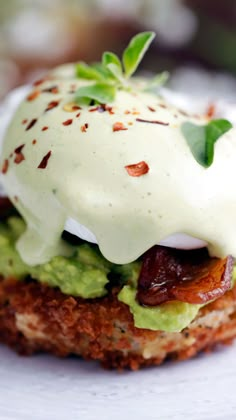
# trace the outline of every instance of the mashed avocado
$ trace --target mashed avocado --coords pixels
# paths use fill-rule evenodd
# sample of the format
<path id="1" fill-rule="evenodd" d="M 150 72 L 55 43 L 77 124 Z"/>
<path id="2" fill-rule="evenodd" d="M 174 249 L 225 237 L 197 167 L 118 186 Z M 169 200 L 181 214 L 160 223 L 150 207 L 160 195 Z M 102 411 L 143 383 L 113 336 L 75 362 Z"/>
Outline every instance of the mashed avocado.
<path id="1" fill-rule="evenodd" d="M 138 304 L 135 298 L 136 290 L 128 285 L 123 287 L 118 296 L 118 299 L 129 306 L 131 313 L 133 314 L 135 326 L 138 328 L 144 328 L 152 330 L 162 330 L 170 332 L 176 332 L 180 331 L 190 324 L 190 323 L 196 316 L 201 305 L 196 305 L 183 302 L 175 301 L 167 303 L 154 307 L 144 307 Z"/>
<path id="2" fill-rule="evenodd" d="M 63 293 L 82 297 L 86 299 L 100 297 L 104 296 L 107 292 L 106 286 L 109 281 L 108 274 L 113 278 L 119 280 L 119 283 L 124 284 L 129 280 L 131 281 L 137 279 L 140 267 L 140 263 L 136 262 L 120 266 L 111 263 L 102 256 L 97 247 L 86 243 L 74 247 L 73 257 L 68 258 L 61 256 L 54 257 L 49 263 L 31 267 L 25 264 L 21 259 L 15 248 L 15 243 L 17 239 L 25 229 L 25 225 L 22 219 L 18 217 L 10 217 L 6 223 L 0 223 L 0 273 L 6 277 L 15 277 L 21 279 L 30 276 L 34 279 L 53 287 L 59 287 Z"/>
<path id="3" fill-rule="evenodd" d="M 17 239 L 25 229 L 25 225 L 23 221 L 20 217 L 11 217 L 4 223 L 0 223 L 0 273 L 5 277 L 11 277 L 23 279 L 29 276 L 36 280 L 47 284 L 52 287 L 58 287 L 63 293 L 88 299 L 104 296 L 107 292 L 106 286 L 110 280 L 116 283 L 124 285 L 118 296 L 119 300 L 129 306 L 131 312 L 133 315 L 136 328 L 143 328 L 153 330 L 162 330 L 172 332 L 180 331 L 187 326 L 196 316 L 201 305 L 196 305 L 175 301 L 163 304 L 156 307 L 144 307 L 138 304 L 135 298 L 136 294 L 136 285 L 141 265 L 140 260 L 129 264 L 121 265 L 112 264 L 103 257 L 97 246 L 85 243 L 74 247 L 74 251 L 73 256 L 68 258 L 60 256 L 52 258 L 48 263 L 32 267 L 25 264 L 21 259 L 15 248 L 15 243 Z M 235 282 L 236 276 L 236 269 L 234 269 L 233 278 Z"/>

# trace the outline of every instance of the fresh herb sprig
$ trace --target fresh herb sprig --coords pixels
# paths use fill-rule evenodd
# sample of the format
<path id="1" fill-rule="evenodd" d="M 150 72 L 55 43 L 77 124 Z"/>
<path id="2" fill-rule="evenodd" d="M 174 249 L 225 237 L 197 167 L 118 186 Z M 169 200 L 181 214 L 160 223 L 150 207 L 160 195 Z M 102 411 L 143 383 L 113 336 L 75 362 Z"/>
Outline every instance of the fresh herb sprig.
<path id="1" fill-rule="evenodd" d="M 218 119 L 216 120 L 211 120 L 208 124 L 204 125 L 197 125 L 190 122 L 186 122 L 182 124 L 181 128 L 182 132 L 193 155 L 195 159 L 199 164 L 205 168 L 210 167 L 213 162 L 214 156 L 214 146 L 216 142 L 221 136 L 227 132 L 233 127 L 231 123 L 227 120 L 223 119 Z"/>
<path id="2" fill-rule="evenodd" d="M 106 103 L 114 101 L 118 90 L 125 90 L 130 91 L 132 88 L 129 79 L 135 72 L 155 36 L 155 32 L 142 32 L 133 37 L 127 47 L 124 51 L 122 56 L 122 60 L 115 54 L 111 52 L 104 52 L 100 63 L 95 63 L 91 65 L 82 62 L 76 63 L 76 77 L 84 79 L 94 81 L 94 84 L 90 84 L 87 86 L 80 87 L 76 92 L 76 97 L 78 102 L 90 103 L 92 99 L 97 103 Z M 168 76 L 168 72 L 163 72 L 150 80 L 144 88 L 144 90 L 152 90 L 163 85 L 167 80 Z"/>

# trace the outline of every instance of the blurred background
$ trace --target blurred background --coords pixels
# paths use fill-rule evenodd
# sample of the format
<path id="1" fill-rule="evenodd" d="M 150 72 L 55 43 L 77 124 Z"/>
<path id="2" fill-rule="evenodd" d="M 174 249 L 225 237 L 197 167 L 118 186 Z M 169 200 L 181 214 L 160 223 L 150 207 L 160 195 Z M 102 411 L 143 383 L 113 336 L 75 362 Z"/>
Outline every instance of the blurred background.
<path id="1" fill-rule="evenodd" d="M 131 36 L 142 30 L 154 30 L 158 35 L 144 61 L 145 69 L 154 72 L 170 69 L 172 76 L 169 83 L 173 89 L 184 91 L 194 90 L 198 95 L 203 95 L 210 90 L 212 96 L 222 94 L 236 101 L 236 0 L 88 0 L 0 0 L 0 98 L 4 97 L 8 91 L 17 86 L 40 77 L 48 69 L 60 63 L 80 60 L 95 61 L 100 58 L 102 51 L 109 50 L 120 53 L 126 45 Z"/>

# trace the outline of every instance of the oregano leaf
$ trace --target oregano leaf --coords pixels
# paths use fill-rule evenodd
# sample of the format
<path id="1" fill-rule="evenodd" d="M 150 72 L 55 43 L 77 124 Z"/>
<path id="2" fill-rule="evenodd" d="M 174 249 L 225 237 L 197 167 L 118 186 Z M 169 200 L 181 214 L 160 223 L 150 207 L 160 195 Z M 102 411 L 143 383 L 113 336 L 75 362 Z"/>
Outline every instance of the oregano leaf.
<path id="1" fill-rule="evenodd" d="M 76 91 L 76 98 L 79 102 L 81 100 L 79 99 L 87 98 L 92 99 L 100 103 L 106 103 L 113 102 L 115 97 L 115 91 L 116 93 L 115 87 L 104 83 L 97 83 L 92 85 L 81 87 Z"/>
<path id="2" fill-rule="evenodd" d="M 118 56 L 115 54 L 111 52 L 104 52 L 102 58 L 102 63 L 104 67 L 106 67 L 110 64 L 112 63 L 112 64 L 116 65 L 117 69 L 119 69 L 120 75 L 122 72 L 122 65 L 120 60 Z"/>
<path id="3" fill-rule="evenodd" d="M 216 142 L 221 136 L 227 132 L 233 127 L 231 123 L 227 120 L 223 119 L 216 120 L 211 120 L 208 124 L 204 125 L 197 125 L 190 122 L 186 122 L 182 124 L 181 128 L 182 132 L 193 155 L 197 162 L 203 167 L 208 168 L 213 163 L 214 155 L 214 146 Z"/>
<path id="4" fill-rule="evenodd" d="M 155 32 L 142 32 L 133 37 L 130 42 L 126 49 L 124 51 L 122 58 L 123 63 L 125 71 L 125 75 L 126 77 L 130 77 L 136 70 L 144 55 L 155 36 Z"/>
<path id="5" fill-rule="evenodd" d="M 75 67 L 76 75 L 79 78 L 90 80 L 101 80 L 104 78 L 103 75 L 94 68 L 93 67 L 86 64 L 87 63 L 80 62 L 78 63 L 77 63 Z"/>

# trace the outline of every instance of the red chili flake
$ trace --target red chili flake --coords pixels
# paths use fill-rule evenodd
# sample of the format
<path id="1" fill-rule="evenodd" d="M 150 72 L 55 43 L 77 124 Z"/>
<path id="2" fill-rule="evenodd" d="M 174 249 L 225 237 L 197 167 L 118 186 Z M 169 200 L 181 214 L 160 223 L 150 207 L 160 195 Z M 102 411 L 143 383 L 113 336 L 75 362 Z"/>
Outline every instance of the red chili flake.
<path id="1" fill-rule="evenodd" d="M 181 110 L 180 111 L 179 109 L 179 113 L 184 116 L 187 117 L 191 116 L 185 111 Z"/>
<path id="2" fill-rule="evenodd" d="M 127 110 L 125 110 L 124 113 L 125 114 L 127 115 L 131 113 L 131 111 Z"/>
<path id="3" fill-rule="evenodd" d="M 8 159 L 5 159 L 3 163 L 2 168 L 1 170 L 2 174 L 6 174 L 8 170 L 9 166 L 9 162 Z"/>
<path id="4" fill-rule="evenodd" d="M 113 124 L 113 132 L 124 130 L 128 130 L 128 128 L 124 126 L 125 125 L 121 122 L 117 122 Z"/>
<path id="5" fill-rule="evenodd" d="M 79 110 L 83 109 L 81 107 L 77 105 L 73 105 L 72 108 L 74 111 Z"/>
<path id="6" fill-rule="evenodd" d="M 48 126 L 44 126 L 41 131 L 45 131 L 48 130 L 49 127 Z"/>
<path id="7" fill-rule="evenodd" d="M 74 119 L 69 119 L 67 120 L 62 123 L 64 126 L 68 126 L 72 124 L 73 120 Z"/>
<path id="8" fill-rule="evenodd" d="M 159 107 L 166 109 L 168 107 L 164 104 L 159 104 Z"/>
<path id="9" fill-rule="evenodd" d="M 59 100 L 57 101 L 53 101 L 49 102 L 49 103 L 45 111 L 46 112 L 58 106 L 60 102 Z"/>
<path id="10" fill-rule="evenodd" d="M 207 109 L 206 116 L 210 119 L 212 119 L 214 117 L 216 110 L 216 108 L 214 104 L 210 104 Z"/>
<path id="11" fill-rule="evenodd" d="M 125 168 L 129 175 L 133 177 L 138 177 L 144 175 L 149 172 L 149 168 L 148 164 L 144 161 L 142 161 L 136 164 L 126 165 Z"/>
<path id="12" fill-rule="evenodd" d="M 94 112 L 99 110 L 99 106 L 97 106 L 95 107 L 90 109 L 89 112 Z M 105 111 L 104 109 L 103 112 Z"/>
<path id="13" fill-rule="evenodd" d="M 110 115 L 111 113 L 111 115 L 115 114 L 114 110 L 113 110 L 112 106 L 105 105 L 105 110 L 109 112 Z"/>
<path id="14" fill-rule="evenodd" d="M 51 156 L 52 152 L 50 150 L 43 158 L 39 165 L 38 166 L 39 169 L 45 169 L 47 167 L 48 161 Z"/>
<path id="15" fill-rule="evenodd" d="M 30 93 L 27 97 L 27 101 L 32 101 L 36 99 L 40 94 L 41 93 L 40 90 L 34 90 L 34 91 Z"/>
<path id="16" fill-rule="evenodd" d="M 19 146 L 14 150 L 14 153 L 18 154 L 21 153 L 25 145 L 26 144 L 23 144 Z"/>
<path id="17" fill-rule="evenodd" d="M 24 160 L 25 160 L 25 156 L 23 155 L 22 151 L 25 145 L 26 144 L 23 144 L 19 146 L 14 150 L 14 152 L 16 155 L 14 161 L 14 163 L 19 164 Z"/>
<path id="18" fill-rule="evenodd" d="M 60 93 L 59 92 L 58 86 L 54 85 L 55 86 L 52 86 L 48 88 L 43 89 L 42 92 L 56 94 Z"/>
<path id="19" fill-rule="evenodd" d="M 88 123 L 85 123 L 85 124 L 81 126 L 81 130 L 82 132 L 86 132 L 88 128 Z"/>
<path id="20" fill-rule="evenodd" d="M 37 141 L 35 138 L 32 142 L 33 146 L 34 145 L 38 142 Z"/>
<path id="21" fill-rule="evenodd" d="M 150 106 L 148 106 L 148 108 L 151 112 L 155 112 L 156 111 L 155 108 L 154 108 Z"/>
<path id="22" fill-rule="evenodd" d="M 21 121 L 23 122 L 22 123 L 23 125 L 27 123 L 28 121 L 29 120 L 25 119 Z"/>
<path id="23" fill-rule="evenodd" d="M 38 86 L 42 84 L 46 79 L 38 79 L 40 80 L 36 80 L 33 84 L 33 86 Z"/>
<path id="24" fill-rule="evenodd" d="M 136 118 L 136 121 L 139 122 L 147 123 L 156 124 L 167 126 L 169 125 L 169 123 L 156 120 L 147 120 L 139 118 Z"/>
<path id="25" fill-rule="evenodd" d="M 79 112 L 80 113 L 76 114 L 76 118 L 80 117 L 81 113 Z"/>
<path id="26" fill-rule="evenodd" d="M 32 119 L 28 125 L 27 124 L 26 131 L 30 130 L 35 124 L 36 124 L 37 120 L 38 119 Z"/>

